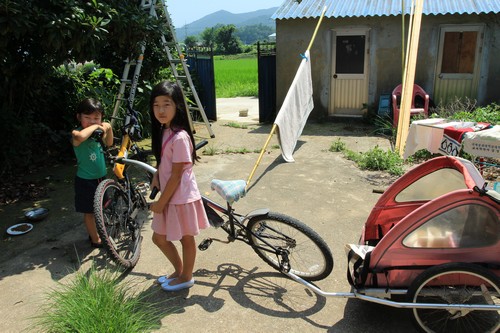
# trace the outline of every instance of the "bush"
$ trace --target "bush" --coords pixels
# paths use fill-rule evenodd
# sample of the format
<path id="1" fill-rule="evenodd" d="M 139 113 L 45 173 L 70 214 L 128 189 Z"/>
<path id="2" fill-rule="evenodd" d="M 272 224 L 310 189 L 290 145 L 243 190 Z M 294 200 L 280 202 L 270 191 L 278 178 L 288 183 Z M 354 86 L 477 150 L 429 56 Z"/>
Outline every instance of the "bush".
<path id="1" fill-rule="evenodd" d="M 365 153 L 361 154 L 359 159 L 357 162 L 361 169 L 364 169 L 380 171 L 384 170 L 394 175 L 402 175 L 404 172 L 403 166 L 404 162 L 398 153 L 397 153 L 390 150 L 384 151 L 379 147 L 377 146 Z"/>

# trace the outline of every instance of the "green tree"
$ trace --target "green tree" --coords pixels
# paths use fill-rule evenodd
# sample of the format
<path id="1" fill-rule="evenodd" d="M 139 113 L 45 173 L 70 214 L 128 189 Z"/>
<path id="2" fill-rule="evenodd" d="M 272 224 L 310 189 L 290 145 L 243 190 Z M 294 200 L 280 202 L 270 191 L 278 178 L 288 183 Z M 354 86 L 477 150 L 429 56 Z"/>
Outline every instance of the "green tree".
<path id="1" fill-rule="evenodd" d="M 198 42 L 198 38 L 195 36 L 189 36 L 185 38 L 184 42 L 186 46 L 188 49 L 197 46 Z"/>
<path id="2" fill-rule="evenodd" d="M 216 44 L 216 49 L 218 53 L 225 54 L 236 54 L 242 52 L 242 47 L 240 39 L 235 35 L 236 27 L 232 24 L 228 25 L 225 25 L 217 29 L 215 41 L 217 45 Z"/>
<path id="3" fill-rule="evenodd" d="M 216 25 L 216 26 L 209 28 L 204 29 L 202 33 L 200 35 L 202 43 L 202 45 L 206 47 L 213 48 L 215 47 L 216 39 L 216 33 L 218 29 L 221 25 Z"/>
<path id="4" fill-rule="evenodd" d="M 268 40 L 269 35 L 275 32 L 275 28 L 261 24 L 256 25 L 251 25 L 239 27 L 238 28 L 235 33 L 241 40 L 244 44 L 249 45 L 256 43 L 257 41 L 261 41 Z"/>
<path id="5" fill-rule="evenodd" d="M 75 93 L 73 86 L 55 70 L 65 63 L 93 61 L 103 67 L 109 68 L 115 73 L 123 71 L 123 59 L 137 54 L 142 41 L 147 41 L 147 61 L 141 74 L 142 79 L 152 78 L 156 75 L 159 63 L 166 57 L 159 46 L 160 34 L 163 28 L 156 19 L 149 16 L 147 11 L 140 8 L 137 1 L 105 0 L 78 1 L 74 0 L 46 0 L 42 1 L 20 0 L 0 0 L 0 72 L 2 76 L 0 87 L 0 132 L 13 143 L 0 151 L 0 175 L 15 170 L 20 171 L 42 157 L 48 155 L 49 146 L 54 145 L 53 138 L 58 133 L 69 133 L 69 124 L 58 120 L 69 119 L 68 113 L 72 115 L 73 105 L 67 97 Z"/>

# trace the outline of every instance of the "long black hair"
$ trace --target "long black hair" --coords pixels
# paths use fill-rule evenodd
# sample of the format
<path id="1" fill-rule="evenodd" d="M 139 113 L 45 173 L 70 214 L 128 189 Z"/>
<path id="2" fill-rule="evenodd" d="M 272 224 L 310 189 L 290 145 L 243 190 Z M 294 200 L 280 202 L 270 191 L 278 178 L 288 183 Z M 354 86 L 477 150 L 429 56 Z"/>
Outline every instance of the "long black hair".
<path id="1" fill-rule="evenodd" d="M 175 115 L 170 124 L 170 129 L 175 132 L 181 130 L 185 130 L 188 134 L 192 143 L 193 150 L 192 151 L 193 164 L 200 158 L 196 155 L 195 142 L 191 128 L 187 112 L 184 98 L 182 90 L 178 84 L 168 81 L 164 81 L 157 84 L 152 90 L 150 100 L 150 113 L 152 128 L 152 149 L 158 165 L 160 164 L 161 158 L 162 141 L 164 126 L 155 118 L 153 105 L 156 97 L 161 96 L 170 96 L 175 104 L 176 108 Z"/>

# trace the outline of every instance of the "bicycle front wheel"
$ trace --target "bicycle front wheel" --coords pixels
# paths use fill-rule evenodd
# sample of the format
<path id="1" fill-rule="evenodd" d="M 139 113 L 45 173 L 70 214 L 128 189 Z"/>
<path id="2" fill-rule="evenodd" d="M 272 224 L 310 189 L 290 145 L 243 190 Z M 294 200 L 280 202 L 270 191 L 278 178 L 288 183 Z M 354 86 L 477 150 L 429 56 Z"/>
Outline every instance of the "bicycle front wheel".
<path id="1" fill-rule="evenodd" d="M 248 223 L 248 228 L 251 232 L 248 236 L 250 244 L 256 253 L 268 264 L 279 271 L 282 264 L 283 256 L 279 256 L 279 251 L 285 251 L 289 266 L 290 272 L 308 281 L 316 281 L 324 279 L 331 273 L 334 263 L 332 254 L 326 243 L 316 232 L 306 225 L 299 221 L 291 217 L 281 214 L 271 212 L 265 215 L 257 216 L 251 218 Z"/>
<path id="2" fill-rule="evenodd" d="M 130 268 L 135 266 L 140 256 L 140 247 L 142 240 L 140 233 L 129 218 L 130 204 L 127 194 L 115 180 L 107 179 L 99 184 L 94 197 L 94 210 L 97 230 L 105 248 L 112 259 L 120 265 L 126 268 Z"/>

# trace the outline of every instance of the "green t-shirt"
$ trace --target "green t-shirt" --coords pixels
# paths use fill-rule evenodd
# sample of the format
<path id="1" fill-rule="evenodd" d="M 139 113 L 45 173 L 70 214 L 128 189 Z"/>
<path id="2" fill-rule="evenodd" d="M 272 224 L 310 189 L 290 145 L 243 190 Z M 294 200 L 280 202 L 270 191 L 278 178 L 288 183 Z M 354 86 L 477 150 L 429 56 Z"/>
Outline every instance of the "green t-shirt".
<path id="1" fill-rule="evenodd" d="M 84 179 L 96 179 L 104 177 L 107 174 L 105 157 L 101 146 L 98 142 L 91 138 L 89 138 L 77 146 L 73 146 L 77 160 L 77 176 Z"/>

